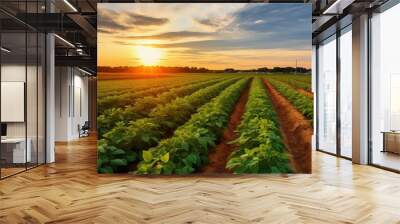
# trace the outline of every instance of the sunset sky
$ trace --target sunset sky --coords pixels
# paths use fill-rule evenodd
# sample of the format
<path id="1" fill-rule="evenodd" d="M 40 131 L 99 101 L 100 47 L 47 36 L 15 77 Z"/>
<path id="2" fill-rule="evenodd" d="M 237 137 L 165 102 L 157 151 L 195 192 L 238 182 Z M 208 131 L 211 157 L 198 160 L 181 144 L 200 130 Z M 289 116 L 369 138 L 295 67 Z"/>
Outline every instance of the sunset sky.
<path id="1" fill-rule="evenodd" d="M 98 3 L 98 66 L 129 66 L 150 65 L 173 66 L 188 66 L 205 67 L 211 69 L 222 69 L 226 68 L 245 69 L 264 67 L 285 66 L 295 66 L 297 58 L 298 66 L 310 68 L 311 64 L 311 4 L 288 4 L 278 3 L 274 4 L 258 3 L 242 4 L 224 3 L 208 4 L 134 3 L 120 4 Z"/>

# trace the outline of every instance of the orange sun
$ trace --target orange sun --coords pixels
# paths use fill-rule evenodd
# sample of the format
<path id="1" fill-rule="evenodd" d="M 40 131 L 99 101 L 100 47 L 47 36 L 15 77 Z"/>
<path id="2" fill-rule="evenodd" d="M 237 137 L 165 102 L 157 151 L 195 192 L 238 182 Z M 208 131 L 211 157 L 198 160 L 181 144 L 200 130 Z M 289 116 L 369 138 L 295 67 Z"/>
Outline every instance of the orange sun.
<path id="1" fill-rule="evenodd" d="M 137 46 L 136 48 L 135 46 L 135 51 L 136 55 L 139 59 L 143 65 L 148 66 L 152 66 L 157 65 L 160 61 L 163 55 L 163 53 L 161 49 L 145 46 Z"/>

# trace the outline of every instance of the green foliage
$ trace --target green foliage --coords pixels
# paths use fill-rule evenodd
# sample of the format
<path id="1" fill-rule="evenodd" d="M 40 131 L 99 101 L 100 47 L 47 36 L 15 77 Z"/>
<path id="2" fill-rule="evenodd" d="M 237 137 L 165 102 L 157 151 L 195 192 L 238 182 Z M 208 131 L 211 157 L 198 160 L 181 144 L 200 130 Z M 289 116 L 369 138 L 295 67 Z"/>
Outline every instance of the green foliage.
<path id="1" fill-rule="evenodd" d="M 120 108 L 125 107 L 125 106 L 134 104 L 136 99 L 147 96 L 156 95 L 160 93 L 161 92 L 166 91 L 171 87 L 165 86 L 161 86 L 163 87 L 156 87 L 140 91 L 130 92 L 126 92 L 121 94 L 111 95 L 102 98 L 97 100 L 97 104 L 98 114 L 100 115 L 104 114 L 107 109 L 112 108 Z"/>
<path id="2" fill-rule="evenodd" d="M 311 91 L 311 75 L 304 75 L 284 74 L 276 74 L 272 75 L 268 75 L 268 78 L 274 79 L 285 83 L 297 89 L 303 89 L 307 91 Z"/>
<path id="3" fill-rule="evenodd" d="M 125 149 L 129 149 L 133 151 L 137 151 L 143 148 L 146 148 L 151 146 L 158 142 L 162 136 L 162 133 L 160 129 L 160 125 L 152 118 L 145 118 L 130 122 L 127 126 L 123 122 L 118 123 L 115 127 L 104 135 L 106 141 L 119 148 Z"/>
<path id="4" fill-rule="evenodd" d="M 132 80 L 114 81 L 100 81 L 98 94 L 102 96 L 98 96 L 97 105 L 98 115 L 102 115 L 107 109 L 116 108 L 123 108 L 135 104 L 138 99 L 148 96 L 156 96 L 173 88 L 182 87 L 192 83 L 195 83 L 199 81 L 209 81 L 210 79 L 206 79 L 203 77 L 193 77 L 189 78 L 177 77 L 174 78 L 171 77 L 167 78 L 148 78 L 141 81 L 135 81 L 133 85 Z M 108 84 L 110 82 L 124 87 L 122 89 Z M 171 81 L 168 83 L 160 82 L 160 80 Z M 140 86 L 135 86 L 137 82 Z M 107 92 L 105 91 L 110 90 Z"/>
<path id="5" fill-rule="evenodd" d="M 179 97 L 168 104 L 159 105 L 150 113 L 148 118 L 137 119 L 126 124 L 123 122 L 118 122 L 115 127 L 103 135 L 104 138 L 102 147 L 105 152 L 102 154 L 107 160 L 111 160 L 108 156 L 110 155 L 109 151 L 115 148 L 126 150 L 128 152 L 134 152 L 142 158 L 142 151 L 149 149 L 151 147 L 156 146 L 161 139 L 173 133 L 176 128 L 185 123 L 196 110 L 199 107 L 218 95 L 223 90 L 238 80 L 236 79 L 229 79 L 215 84 L 199 90 L 192 94 L 184 97 Z M 114 173 L 115 172 L 126 169 L 126 166 L 135 161 L 129 161 L 125 166 L 121 163 L 118 164 L 121 166 L 110 166 Z M 109 163 L 100 163 L 106 165 L 101 165 L 98 169 L 107 167 L 107 171 L 110 171 Z M 145 155 L 146 159 L 150 156 L 146 151 Z M 161 159 L 164 154 L 158 156 L 157 159 Z M 117 158 L 124 159 L 123 154 Z M 166 160 L 165 156 L 162 160 Z M 155 157 L 153 154 L 153 160 Z"/>
<path id="6" fill-rule="evenodd" d="M 247 83 L 249 79 L 240 79 L 236 75 L 220 78 L 198 78 L 194 80 L 178 81 L 171 85 L 152 84 L 151 88 L 137 87 L 131 90 L 122 88 L 114 90 L 110 87 L 102 89 L 101 106 L 101 113 L 98 117 L 99 135 L 102 139 L 98 140 L 98 172 L 107 173 L 128 172 L 137 164 L 137 174 L 187 174 L 192 173 L 208 163 L 208 151 L 214 147 L 229 119 L 230 114 Z M 227 167 L 236 173 L 283 173 L 292 172 L 287 154 L 280 133 L 277 117 L 261 79 L 257 78 L 253 80 L 245 113 L 237 130 L 239 136 L 231 143 L 237 146 L 236 150 L 230 155 Z M 275 75 L 270 81 L 272 85 L 294 105 L 298 108 L 302 106 L 304 110 L 298 110 L 312 119 L 312 99 L 304 97 L 291 87 L 302 88 L 294 83 L 306 83 L 308 76 L 293 76 L 293 84 L 284 79 L 276 79 Z M 160 78 L 150 82 L 161 82 Z M 311 115 L 308 109 L 311 101 Z M 110 88 L 110 92 L 105 91 Z"/>
<path id="7" fill-rule="evenodd" d="M 144 161 L 149 162 L 153 159 L 153 157 L 151 153 L 152 152 L 147 151 L 143 151 L 143 155 L 142 153 L 143 159 Z"/>
<path id="8" fill-rule="evenodd" d="M 238 149 L 233 152 L 230 156 L 226 167 L 237 173 L 286 173 L 291 172 L 288 155 L 285 151 L 285 147 L 281 137 L 276 113 L 271 103 L 261 80 L 257 77 L 252 83 L 247 104 L 246 105 L 246 111 L 243 116 L 242 120 L 237 130 L 239 136 L 232 144 L 238 145 Z"/>
<path id="9" fill-rule="evenodd" d="M 98 135 L 101 139 L 103 135 L 103 134 L 112 129 L 118 122 L 123 121 L 128 121 L 135 120 L 139 118 L 139 114 L 135 113 L 128 113 L 124 112 L 128 109 L 116 108 L 111 108 L 107 110 L 105 110 L 103 114 L 98 116 L 97 119 L 97 125 Z"/>
<path id="10" fill-rule="evenodd" d="M 275 150 L 271 150 L 274 146 L 267 144 L 262 144 L 258 146 L 250 149 L 244 149 L 242 153 L 235 155 L 231 157 L 227 164 L 227 168 L 234 170 L 234 172 L 238 174 L 249 173 L 288 173 L 293 172 L 289 164 L 289 159 L 288 154 L 280 152 Z"/>
<path id="11" fill-rule="evenodd" d="M 146 153 L 146 158 L 139 163 L 137 173 L 142 174 L 188 174 L 193 172 L 207 162 L 209 149 L 214 147 L 229 119 L 230 113 L 244 88 L 245 88 L 249 79 L 242 79 L 226 89 L 217 97 L 210 102 L 198 109 L 198 113 L 194 114 L 189 121 L 177 129 L 172 137 L 162 140 L 157 147 L 149 149 Z M 152 154 L 149 157 L 147 154 Z M 148 158 L 152 158 L 150 161 Z"/>
<path id="12" fill-rule="evenodd" d="M 129 105 L 125 108 L 115 107 L 108 109 L 104 110 L 102 114 L 98 116 L 98 134 L 101 138 L 104 133 L 110 130 L 114 127 L 116 123 L 121 122 L 127 123 L 130 121 L 145 117 L 155 108 L 160 105 L 168 103 L 179 97 L 182 97 L 191 94 L 200 89 L 216 83 L 222 80 L 220 79 L 214 79 L 199 82 L 177 87 L 161 93 L 157 95 L 152 95 L 141 98 L 136 99 L 134 105 Z"/>
<path id="13" fill-rule="evenodd" d="M 306 118 L 312 121 L 313 117 L 313 100 L 306 96 L 300 93 L 288 85 L 282 82 L 272 79 L 268 79 L 268 80 L 274 87 L 279 92 L 285 97 L 296 107 L 299 112 L 303 114 Z"/>
<path id="14" fill-rule="evenodd" d="M 129 162 L 131 162 L 135 161 L 137 157 L 137 153 L 133 152 L 134 151 L 124 149 L 120 149 L 114 146 L 110 146 L 105 140 L 99 140 L 98 143 L 98 147 L 97 145 L 98 150 L 97 169 L 99 173 L 112 173 L 120 171 L 124 169 Z"/>

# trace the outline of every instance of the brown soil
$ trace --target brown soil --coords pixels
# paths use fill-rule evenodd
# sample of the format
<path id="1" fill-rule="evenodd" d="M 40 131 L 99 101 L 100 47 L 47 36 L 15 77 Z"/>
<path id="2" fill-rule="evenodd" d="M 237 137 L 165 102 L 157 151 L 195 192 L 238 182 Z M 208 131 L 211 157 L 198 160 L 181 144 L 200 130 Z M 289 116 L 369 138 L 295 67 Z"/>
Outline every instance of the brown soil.
<path id="1" fill-rule="evenodd" d="M 298 90 L 297 88 L 297 91 L 304 95 L 308 97 L 313 98 L 313 93 L 303 89 L 299 88 Z"/>
<path id="2" fill-rule="evenodd" d="M 279 94 L 279 92 L 273 88 L 271 84 L 266 80 L 264 78 L 264 83 L 268 91 L 273 104 L 277 112 L 280 125 L 281 131 L 283 135 L 285 145 L 287 146 L 288 150 L 292 156 L 292 161 L 295 168 L 295 172 L 300 173 L 311 173 L 311 140 L 313 131 L 311 125 L 307 119 L 299 112 L 295 108 L 286 98 Z"/>
<path id="3" fill-rule="evenodd" d="M 220 142 L 215 148 L 215 149 L 210 152 L 208 157 L 209 163 L 201 169 L 201 173 L 209 174 L 218 173 L 230 173 L 232 172 L 224 168 L 226 164 L 229 156 L 233 151 L 235 149 L 235 145 L 229 143 L 237 137 L 235 131 L 238 125 L 240 124 L 241 118 L 245 111 L 245 106 L 247 102 L 249 91 L 249 86 L 243 92 L 230 116 L 229 122 L 227 126 L 224 130 L 223 135 L 220 140 Z"/>

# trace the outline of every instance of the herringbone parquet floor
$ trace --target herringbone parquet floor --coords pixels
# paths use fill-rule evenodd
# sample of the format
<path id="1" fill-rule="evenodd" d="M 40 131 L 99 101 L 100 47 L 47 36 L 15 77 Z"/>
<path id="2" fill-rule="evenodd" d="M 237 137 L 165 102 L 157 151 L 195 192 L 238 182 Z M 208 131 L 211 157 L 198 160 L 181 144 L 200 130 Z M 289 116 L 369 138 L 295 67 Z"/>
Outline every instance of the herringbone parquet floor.
<path id="1" fill-rule="evenodd" d="M 205 177 L 137 177 L 126 175 L 98 175 L 95 170 L 96 153 L 94 139 L 90 138 L 68 144 L 58 144 L 57 149 L 57 163 L 40 167 L 22 174 L 0 181 L 0 223 L 167 223 L 332 223 L 400 223 L 400 175 L 367 166 L 352 165 L 350 161 L 340 159 L 321 153 L 313 152 L 313 175 L 281 175 Z"/>

